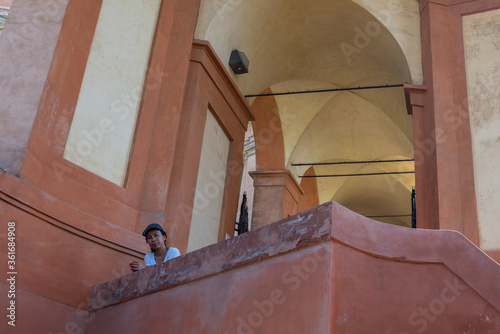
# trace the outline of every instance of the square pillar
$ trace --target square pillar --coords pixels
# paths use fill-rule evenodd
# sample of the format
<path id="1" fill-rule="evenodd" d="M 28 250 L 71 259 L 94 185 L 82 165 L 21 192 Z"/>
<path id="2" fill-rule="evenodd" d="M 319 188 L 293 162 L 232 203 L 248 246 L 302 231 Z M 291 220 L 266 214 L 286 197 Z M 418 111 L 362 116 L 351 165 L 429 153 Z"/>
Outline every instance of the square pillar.
<path id="1" fill-rule="evenodd" d="M 262 170 L 260 171 L 253 171 L 248 174 L 253 178 L 255 187 L 252 220 L 252 229 L 268 225 L 283 218 L 296 214 L 298 211 L 298 204 L 299 196 L 304 194 L 304 192 L 295 178 L 289 170 Z"/>

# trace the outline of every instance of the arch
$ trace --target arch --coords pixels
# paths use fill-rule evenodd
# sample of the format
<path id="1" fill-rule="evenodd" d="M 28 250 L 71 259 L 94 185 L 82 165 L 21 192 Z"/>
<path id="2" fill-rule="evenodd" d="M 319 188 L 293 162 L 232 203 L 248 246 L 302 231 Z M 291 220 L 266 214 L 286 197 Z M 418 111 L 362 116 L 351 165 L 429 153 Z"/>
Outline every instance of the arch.
<path id="1" fill-rule="evenodd" d="M 302 178 L 300 184 L 301 187 L 304 192 L 304 195 L 300 197 L 298 204 L 298 211 L 301 212 L 319 205 L 320 204 L 319 199 L 318 185 L 314 176 L 316 176 L 315 171 L 312 165 L 304 174 L 304 176 L 311 176 L 306 178 Z"/>
<path id="2" fill-rule="evenodd" d="M 334 83 L 345 87 L 371 74 L 382 73 L 391 73 L 404 82 L 421 83 L 421 76 L 419 10 L 415 0 L 405 0 L 410 14 L 405 14 L 401 19 L 396 15 L 388 16 L 391 10 L 387 3 L 378 0 L 376 5 L 369 5 L 362 0 L 362 6 L 353 1 L 332 2 L 328 0 L 318 0 L 313 3 L 299 0 L 276 0 L 271 2 L 263 0 L 248 1 L 234 0 L 205 0 L 201 2 L 200 16 L 195 37 L 210 41 L 223 63 L 227 64 L 231 50 L 236 48 L 246 53 L 250 61 L 250 75 L 232 76 L 244 94 L 255 94 L 275 84 L 295 78 L 310 79 Z M 399 8 L 394 14 L 401 14 Z M 413 48 L 405 47 L 412 44 Z M 410 67 L 408 60 L 413 62 Z M 405 45 L 404 51 L 400 45 Z"/>
<path id="3" fill-rule="evenodd" d="M 402 0 L 396 8 L 394 2 L 356 0 L 336 2 L 321 0 L 311 2 L 295 0 L 255 1 L 228 0 L 223 1 L 203 0 L 201 6 L 200 17 L 195 36 L 210 41 L 223 63 L 227 64 L 231 50 L 236 49 L 245 52 L 250 61 L 249 74 L 236 75 L 227 67 L 243 94 L 302 91 L 421 82 L 421 70 L 420 55 L 420 32 L 418 3 L 414 0 Z M 257 169 L 289 169 L 304 188 L 307 197 L 300 199 L 298 204 L 300 211 L 333 199 L 363 214 L 377 214 L 368 205 L 363 206 L 364 190 L 362 182 L 347 179 L 299 178 L 303 175 L 317 175 L 337 173 L 352 173 L 373 168 L 382 172 L 402 169 L 410 171 L 414 164 L 378 166 L 358 165 L 337 167 L 317 166 L 294 166 L 295 164 L 346 161 L 368 161 L 390 157 L 413 158 L 413 119 L 407 114 L 403 88 L 398 88 L 259 97 L 253 101 L 252 110 L 256 116 L 255 131 Z M 379 203 L 382 207 L 391 202 L 396 204 L 390 212 L 379 212 L 386 214 L 395 214 L 397 210 L 407 210 L 400 198 L 406 197 L 414 185 L 414 175 L 394 175 L 387 178 L 393 186 L 384 189 L 379 176 L 369 180 L 374 183 L 369 191 L 387 195 L 382 199 L 376 196 L 366 203 Z M 404 221 L 393 219 L 386 222 L 407 226 Z M 272 141 L 265 137 L 265 133 L 273 134 Z"/>
<path id="4" fill-rule="evenodd" d="M 409 189 L 399 180 L 392 175 L 380 175 L 376 176 L 369 176 L 349 177 L 343 182 L 341 187 L 337 189 L 331 200 L 339 203 L 355 212 L 379 221 L 401 226 L 411 227 L 411 189 Z M 383 169 L 373 166 L 367 165 L 359 169 L 359 173 L 377 173 L 384 172 Z"/>
<path id="5" fill-rule="evenodd" d="M 274 96 L 257 97 L 250 108 L 255 116 L 255 120 L 252 124 L 254 133 L 256 156 L 256 168 L 259 170 L 273 169 L 280 170 L 285 168 L 284 149 L 283 136 L 280 117 Z M 267 94 L 272 93 L 271 89 L 266 89 L 262 94 Z"/>

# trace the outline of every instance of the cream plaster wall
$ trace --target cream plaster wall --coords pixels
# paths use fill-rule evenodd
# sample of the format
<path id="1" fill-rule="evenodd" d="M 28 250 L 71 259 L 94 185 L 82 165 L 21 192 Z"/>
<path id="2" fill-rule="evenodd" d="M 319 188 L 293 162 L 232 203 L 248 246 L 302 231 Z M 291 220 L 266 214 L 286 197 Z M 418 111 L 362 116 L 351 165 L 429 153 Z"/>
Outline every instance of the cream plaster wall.
<path id="1" fill-rule="evenodd" d="M 222 206 L 224 195 L 226 172 L 230 142 L 227 136 L 211 112 L 207 110 L 207 119 L 205 125 L 196 189 L 187 251 L 189 252 L 212 244 L 217 243 L 220 223 Z"/>
<path id="2" fill-rule="evenodd" d="M 64 155 L 66 159 L 120 186 L 124 185 L 138 111 L 142 95 L 145 76 L 160 3 L 160 0 L 139 1 L 135 0 L 104 0 L 102 6 L 71 128 Z"/>
<path id="3" fill-rule="evenodd" d="M 408 138 L 406 133 L 381 110 L 358 95 L 347 92 L 340 92 L 335 95 L 314 114 L 301 131 L 299 140 L 294 147 L 287 166 L 298 179 L 309 166 L 293 167 L 291 163 L 337 162 L 348 161 L 397 160 L 411 159 L 413 155 L 412 141 Z M 412 213 L 409 207 L 411 190 L 415 185 L 414 174 L 401 174 L 366 176 L 316 178 L 320 203 L 333 200 L 363 215 L 402 215 Z M 314 166 L 316 175 L 329 175 L 395 172 L 407 172 L 415 170 L 412 162 L 398 163 L 338 165 Z M 386 221 L 400 225 L 409 226 L 409 218 L 403 221 L 398 218 Z M 289 128 L 285 124 L 284 131 Z"/>
<path id="4" fill-rule="evenodd" d="M 411 227 L 411 207 L 411 189 L 405 188 L 405 183 L 398 180 L 392 175 L 382 175 L 378 176 L 344 177 L 344 181 L 338 189 L 335 189 L 335 193 L 331 200 L 333 200 L 354 211 L 365 216 L 371 217 L 375 220 L 401 226 Z M 387 167 L 388 171 L 396 171 L 398 166 L 384 166 L 389 164 L 383 164 L 383 168 L 379 164 L 375 165 L 366 165 L 359 168 L 358 172 L 366 174 L 383 172 Z M 411 164 L 407 170 L 413 170 Z M 400 217 L 388 217 L 398 215 Z"/>
<path id="5" fill-rule="evenodd" d="M 354 161 L 376 160 L 390 156 L 397 155 L 407 157 L 412 157 L 413 146 L 411 141 L 406 136 L 386 115 L 371 104 L 355 95 L 348 92 L 341 92 L 328 102 L 315 116 L 301 135 L 301 143 L 294 148 L 290 160 L 294 162 L 301 162 L 308 158 L 310 162 L 342 161 L 346 159 Z"/>
<path id="6" fill-rule="evenodd" d="M 295 163 L 299 162 L 290 159 L 293 151 L 296 147 L 301 145 L 301 140 L 304 132 L 316 115 L 324 108 L 331 108 L 335 104 L 329 102 L 335 99 L 340 92 L 324 92 L 320 93 L 275 96 L 280 116 L 285 146 L 285 164 L 289 169 L 291 162 Z M 406 138 L 400 137 L 407 144 L 411 144 L 413 140 L 412 118 L 408 115 L 404 109 L 405 102 L 403 88 L 391 88 L 380 90 L 365 90 L 348 92 L 354 97 L 349 106 L 352 109 L 361 108 L 376 113 L 381 113 L 385 115 L 384 119 L 393 126 L 397 127 L 397 132 L 403 134 Z M 291 80 L 270 87 L 276 92 L 297 91 L 302 87 L 307 87 L 311 90 L 330 89 L 339 88 L 328 83 L 302 80 Z M 373 124 L 365 124 L 368 128 L 357 127 L 356 131 L 363 133 L 370 130 Z M 323 147 L 315 147 L 316 151 L 326 150 L 325 155 L 331 155 L 331 151 Z M 411 150 L 405 158 L 406 159 L 412 156 Z M 329 138 L 328 132 L 323 132 Z M 373 85 L 367 81 L 366 85 Z M 393 153 L 402 153 L 397 151 Z"/>
<path id="7" fill-rule="evenodd" d="M 463 25 L 465 50 L 469 108 L 472 137 L 475 182 L 480 234 L 480 245 L 484 250 L 500 249 L 500 111 L 500 9 L 492 11 L 463 16 Z"/>
<path id="8" fill-rule="evenodd" d="M 412 75 L 412 83 L 417 84 L 423 84 L 423 78 L 420 20 L 419 4 L 418 0 L 352 0 L 366 9 L 380 21 L 393 35 L 401 47 L 408 61 L 408 65 Z"/>
<path id="9" fill-rule="evenodd" d="M 319 111 L 335 96 L 340 93 L 336 92 L 326 92 L 324 93 L 316 93 L 312 95 L 306 94 L 275 96 L 275 100 L 279 111 L 283 135 L 285 150 L 285 165 L 289 169 L 288 163 L 294 149 L 299 142 L 304 131 Z M 305 86 L 312 90 L 330 89 L 339 88 L 338 86 L 332 85 L 325 82 L 320 82 L 309 80 L 291 80 L 272 86 L 271 89 L 276 92 L 299 91 Z"/>

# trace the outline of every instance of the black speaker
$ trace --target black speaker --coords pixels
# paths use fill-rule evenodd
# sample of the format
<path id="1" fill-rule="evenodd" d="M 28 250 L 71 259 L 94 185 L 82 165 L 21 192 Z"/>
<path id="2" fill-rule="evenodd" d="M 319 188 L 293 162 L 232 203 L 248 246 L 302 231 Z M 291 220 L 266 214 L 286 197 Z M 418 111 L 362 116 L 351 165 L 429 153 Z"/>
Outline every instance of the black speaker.
<path id="1" fill-rule="evenodd" d="M 229 64 L 235 74 L 241 74 L 248 73 L 249 65 L 249 61 L 243 52 L 241 52 L 235 49 L 231 53 L 229 61 Z"/>

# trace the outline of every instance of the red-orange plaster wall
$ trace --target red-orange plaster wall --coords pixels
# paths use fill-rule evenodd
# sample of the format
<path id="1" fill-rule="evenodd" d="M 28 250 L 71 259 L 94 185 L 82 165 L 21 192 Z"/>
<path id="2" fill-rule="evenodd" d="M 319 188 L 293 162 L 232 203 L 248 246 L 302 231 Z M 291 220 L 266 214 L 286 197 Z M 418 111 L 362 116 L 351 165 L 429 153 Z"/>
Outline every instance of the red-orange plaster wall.
<path id="1" fill-rule="evenodd" d="M 468 111 L 467 89 L 462 28 L 462 15 L 500 8 L 500 1 L 479 0 L 475 1 L 445 0 L 435 1 L 421 0 L 420 5 L 421 14 L 423 67 L 426 89 L 425 102 L 421 108 L 413 112 L 418 226 L 429 228 L 450 229 L 460 231 L 476 244 L 479 244 L 479 239 L 470 129 Z"/>
<path id="2" fill-rule="evenodd" d="M 197 213 L 200 208 L 199 203 L 195 203 L 196 188 L 198 169 L 205 167 L 199 165 L 207 112 L 211 112 L 217 120 L 230 141 L 230 145 L 225 175 L 221 175 L 218 171 L 213 171 L 213 184 L 223 196 L 223 201 L 219 226 L 218 241 L 224 240 L 226 234 L 233 235 L 238 207 L 238 199 L 243 167 L 243 149 L 245 132 L 249 122 L 254 118 L 246 102 L 208 42 L 202 41 L 197 41 L 193 44 L 184 108 L 181 116 L 179 134 L 176 145 L 175 164 L 168 191 L 168 200 L 166 206 L 167 231 L 176 241 L 176 247 L 183 252 L 187 250 L 192 215 Z M 203 188 L 197 191 L 203 192 Z M 204 196 L 210 197 L 208 193 Z"/>
<path id="3" fill-rule="evenodd" d="M 161 222 L 170 234 L 169 241 L 185 251 L 189 232 L 190 212 L 187 208 L 192 207 L 206 111 L 210 107 L 232 141 L 229 158 L 228 169 L 230 175 L 222 186 L 225 193 L 220 238 L 233 230 L 237 206 L 244 132 L 248 123 L 253 117 L 243 97 L 207 43 L 199 42 L 198 47 L 193 48 L 193 37 L 200 0 L 162 2 L 150 59 L 149 68 L 137 123 L 135 137 L 125 185 L 121 187 L 97 176 L 64 159 L 63 153 L 86 64 L 100 7 L 100 2 L 94 2 L 90 5 L 82 1 L 73 1 L 68 8 L 51 69 L 31 136 L 27 154 L 20 177 L 53 196 L 63 200 L 73 206 L 118 226 L 140 233 L 148 223 Z M 190 57 L 198 57 L 202 49 L 209 50 L 210 55 L 195 59 Z M 179 216 L 179 208 L 183 210 Z"/>
<path id="4" fill-rule="evenodd" d="M 283 170 L 285 166 L 284 142 L 280 118 L 277 105 L 274 96 L 267 96 L 265 97 L 257 97 L 251 106 L 252 111 L 255 115 L 255 120 L 253 124 L 256 152 L 256 170 Z M 269 87 L 261 93 L 268 94 L 273 93 Z"/>
<path id="5" fill-rule="evenodd" d="M 319 201 L 319 195 L 318 191 L 317 182 L 314 177 L 316 174 L 312 165 L 304 174 L 304 176 L 313 176 L 311 177 L 301 178 L 300 186 L 305 194 L 299 197 L 298 206 L 298 212 L 300 212 L 314 207 L 320 204 Z"/>
<path id="6" fill-rule="evenodd" d="M 87 333 L 136 333 L 140 331 L 155 333 L 164 330 L 175 333 L 219 333 L 223 334 L 250 333 L 328 333 L 328 296 L 329 266 L 314 259 L 314 252 L 317 248 L 322 260 L 328 250 L 323 245 L 318 247 L 261 262 L 255 266 L 249 266 L 219 274 L 194 283 L 148 295 L 116 306 L 97 311 L 95 315 L 95 321 L 89 324 Z M 293 272 L 295 266 L 300 266 L 309 259 L 316 261 L 315 272 L 307 273 L 302 269 L 299 274 Z M 115 322 L 108 319 L 128 319 L 131 321 Z"/>
<path id="7" fill-rule="evenodd" d="M 435 333 L 460 333 L 467 330 L 476 333 L 500 332 L 500 290 L 496 283 L 500 277 L 500 266 L 457 232 L 416 230 L 379 223 L 358 215 L 335 203 L 331 202 L 275 223 L 185 255 L 167 262 L 93 288 L 90 304 L 94 321 L 88 324 L 86 333 L 135 333 L 142 328 L 150 332 L 170 331 L 184 333 L 384 333 L 404 334 L 424 332 Z"/>
<path id="8" fill-rule="evenodd" d="M 126 183 L 122 188 L 65 160 L 63 154 L 100 9 L 101 2 L 76 0 L 69 3 L 32 131 L 19 179 L 8 173 L 0 173 L 1 213 L 5 219 L 16 221 L 19 227 L 19 266 L 23 273 L 19 278 L 19 288 L 67 305 L 76 307 L 87 299 L 90 286 L 129 273 L 128 263 L 134 259 L 141 259 L 148 250 L 140 233 L 146 224 L 159 221 L 170 231 L 185 221 L 165 223 L 166 210 L 176 204 L 176 192 L 168 190 L 174 169 L 185 169 L 184 165 L 174 161 L 175 155 L 187 148 L 177 144 L 193 47 L 193 36 L 199 8 L 199 0 L 167 1 L 162 2 L 149 65 Z M 241 95 L 221 65 L 199 60 L 200 66 L 210 67 L 211 79 L 218 82 L 200 90 L 213 98 L 212 104 L 234 143 L 242 143 L 246 125 L 252 117 Z M 237 207 L 240 170 L 227 179 L 221 235 L 233 229 Z M 233 144 L 229 161 L 241 161 L 242 147 Z M 169 236 L 169 244 L 179 243 L 182 251 L 188 239 L 176 240 Z M 183 180 L 196 182 L 196 174 L 187 173 Z M 197 91 L 200 87 L 190 86 L 191 93 Z M 205 79 L 197 84 L 208 84 L 210 80 Z M 182 198 L 187 202 L 193 198 Z"/>
<path id="9" fill-rule="evenodd" d="M 475 333 L 493 333 L 500 330 L 500 316 L 499 311 L 454 273 L 441 264 L 417 263 L 390 261 L 360 252 L 355 252 L 342 244 L 335 244 L 333 249 L 335 268 L 333 309 L 339 310 L 332 333 L 424 333 L 466 333 L 471 331 Z"/>
<path id="10" fill-rule="evenodd" d="M 0 332 L 5 333 L 20 333 L 24 334 L 33 333 L 56 334 L 63 333 L 84 333 L 88 317 L 88 313 L 85 309 L 87 300 L 83 300 L 81 304 L 78 308 L 68 306 L 44 297 L 40 296 L 35 293 L 26 291 L 17 287 L 15 290 L 15 298 L 11 299 L 15 301 L 15 316 L 14 327 L 7 323 L 13 320 L 4 316 L 0 324 Z M 11 289 L 10 285 L 0 282 L 0 293 L 2 297 L 2 308 L 7 306 L 3 301 L 4 296 L 7 296 Z M 4 314 L 10 314 L 10 310 L 2 312 Z"/>
<path id="11" fill-rule="evenodd" d="M 130 271 L 127 264 L 147 251 L 146 243 L 134 233 L 116 226 L 110 225 L 64 203 L 8 174 L 0 174 L 0 214 L 5 231 L 1 236 L 2 245 L 7 245 L 7 222 L 15 222 L 15 256 L 16 288 L 69 306 L 83 308 L 87 302 L 91 285 L 125 275 Z M 7 264 L 7 247 L 0 250 L 0 256 L 3 263 Z M 93 235 L 85 231 L 89 225 L 95 227 Z M 5 275 L 0 281 L 7 283 Z"/>
<path id="12" fill-rule="evenodd" d="M 281 218 L 285 218 L 293 215 L 299 212 L 298 205 L 301 197 L 304 196 L 303 190 L 291 174 L 285 185 L 283 196 L 283 205 L 282 214 Z"/>
<path id="13" fill-rule="evenodd" d="M 189 62 L 193 34 L 197 17 L 199 3 L 195 0 L 162 2 L 150 60 L 149 69 L 142 100 L 126 183 L 122 188 L 63 159 L 64 150 L 79 92 L 100 8 L 100 2 L 72 1 L 68 7 L 53 62 L 32 131 L 26 158 L 24 162 L 21 177 L 46 192 L 98 217 L 139 233 L 147 223 L 163 219 L 168 181 L 172 167 L 173 155 Z"/>
<path id="14" fill-rule="evenodd" d="M 162 2 L 140 109 L 126 183 L 122 188 L 65 160 L 63 154 L 100 9 L 100 1 L 91 2 L 74 0 L 68 6 L 52 63 L 32 131 L 20 178 L 8 173 L 0 173 L 0 211 L 5 219 L 14 221 L 19 225 L 19 267 L 18 288 L 75 308 L 87 303 L 90 286 L 124 275 L 129 272 L 128 263 L 135 259 L 141 259 L 148 249 L 140 233 L 146 224 L 156 222 L 162 223 L 169 233 L 168 245 L 175 245 L 185 252 L 190 226 L 183 217 L 170 215 L 181 205 L 193 206 L 194 188 L 190 187 L 196 180 L 204 119 L 199 117 L 211 109 L 232 142 L 228 159 L 228 176 L 223 183 L 224 198 L 219 236 L 220 240 L 234 229 L 241 171 L 244 134 L 248 123 L 253 117 L 243 97 L 207 42 L 198 41 L 192 46 L 199 5 L 199 0 L 167 1 Z M 6 261 L 6 252 L 2 250 L 2 258 Z M 195 132 L 182 132 L 187 129 Z"/>

